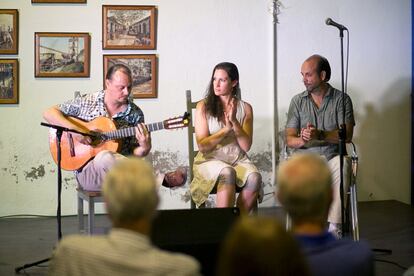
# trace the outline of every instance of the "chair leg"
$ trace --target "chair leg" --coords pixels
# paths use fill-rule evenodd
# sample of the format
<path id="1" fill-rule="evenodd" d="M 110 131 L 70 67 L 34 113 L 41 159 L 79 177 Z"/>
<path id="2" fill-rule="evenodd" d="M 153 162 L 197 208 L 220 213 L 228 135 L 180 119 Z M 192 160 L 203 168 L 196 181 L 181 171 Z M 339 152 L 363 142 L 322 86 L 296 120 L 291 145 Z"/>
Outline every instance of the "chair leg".
<path id="1" fill-rule="evenodd" d="M 358 217 L 357 202 L 356 185 L 352 184 L 351 183 L 350 190 L 351 219 L 351 223 L 353 239 L 354 241 L 358 241 L 359 239 L 359 230 Z"/>
<path id="2" fill-rule="evenodd" d="M 286 231 L 290 231 L 292 227 L 292 222 L 290 217 L 286 212 L 285 222 L 286 220 L 285 228 L 286 226 Z"/>
<path id="3" fill-rule="evenodd" d="M 191 209 L 196 209 L 196 205 L 192 198 L 191 199 Z M 191 196 L 191 195 L 190 194 L 190 196 Z"/>
<path id="4" fill-rule="evenodd" d="M 78 197 L 77 205 L 78 209 L 78 229 L 79 233 L 84 233 L 84 217 L 83 200 L 78 194 L 77 198 Z"/>
<path id="5" fill-rule="evenodd" d="M 91 235 L 93 234 L 94 228 L 94 214 L 95 216 L 94 208 L 95 204 L 94 199 L 93 197 L 89 197 L 89 202 L 88 223 L 88 234 Z"/>

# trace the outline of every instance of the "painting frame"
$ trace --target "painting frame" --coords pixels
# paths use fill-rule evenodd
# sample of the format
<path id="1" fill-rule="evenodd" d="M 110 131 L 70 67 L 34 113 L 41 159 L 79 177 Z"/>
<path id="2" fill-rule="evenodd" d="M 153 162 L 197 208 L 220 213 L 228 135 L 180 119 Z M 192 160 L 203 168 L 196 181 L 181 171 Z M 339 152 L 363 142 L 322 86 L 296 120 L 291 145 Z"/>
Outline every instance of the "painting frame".
<path id="1" fill-rule="evenodd" d="M 18 27 L 19 19 L 18 21 L 19 14 L 17 9 L 0 9 L 0 26 L 2 26 L 0 29 L 0 54 L 3 55 L 14 54 L 18 54 L 18 44 L 19 40 L 18 31 L 19 25 Z M 12 31 L 8 30 L 2 29 L 5 28 L 12 29 Z M 11 14 L 12 18 L 8 18 Z M 5 48 L 2 47 L 6 44 Z M 11 45 L 7 47 L 10 43 Z"/>
<path id="2" fill-rule="evenodd" d="M 156 6 L 127 5 L 102 5 L 102 49 L 107 50 L 152 50 L 156 48 Z"/>
<path id="3" fill-rule="evenodd" d="M 75 4 L 87 3 L 87 0 L 31 0 L 31 3 L 77 3 Z"/>
<path id="4" fill-rule="evenodd" d="M 35 77 L 90 77 L 90 41 L 91 41 L 89 33 L 50 32 L 35 32 Z M 66 47 L 68 52 L 64 52 Z"/>
<path id="5" fill-rule="evenodd" d="M 14 59 L 0 59 L 0 104 L 18 104 L 19 100 L 19 73 L 18 58 Z M 11 77 L 10 74 L 10 70 L 6 66 L 11 64 Z M 12 87 L 10 90 L 10 82 Z M 9 84 L 6 85 L 7 81 Z"/>
<path id="6" fill-rule="evenodd" d="M 131 70 L 132 76 L 132 89 L 131 87 L 132 98 L 136 99 L 149 98 L 157 98 L 157 58 L 155 54 L 123 54 L 115 55 L 112 54 L 108 55 L 103 55 L 103 86 L 105 90 L 105 80 L 107 70 L 114 64 L 122 64 L 127 66 Z M 148 61 L 150 63 L 148 66 Z"/>

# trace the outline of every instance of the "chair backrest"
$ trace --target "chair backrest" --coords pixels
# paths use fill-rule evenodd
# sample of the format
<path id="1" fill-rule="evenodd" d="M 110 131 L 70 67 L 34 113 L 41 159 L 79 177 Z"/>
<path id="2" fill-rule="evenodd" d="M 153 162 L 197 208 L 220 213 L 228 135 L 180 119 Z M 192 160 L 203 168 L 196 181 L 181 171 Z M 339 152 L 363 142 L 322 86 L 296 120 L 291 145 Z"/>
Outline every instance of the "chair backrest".
<path id="1" fill-rule="evenodd" d="M 187 128 L 188 134 L 188 147 L 189 169 L 189 178 L 190 182 L 192 181 L 193 177 L 193 165 L 194 159 L 198 152 L 198 148 L 194 147 L 198 145 L 195 142 L 194 144 L 195 138 L 194 117 L 196 105 L 197 105 L 198 101 L 193 101 L 191 95 L 191 90 L 186 90 L 186 103 L 187 111 L 190 115 L 191 117 L 191 121 Z"/>

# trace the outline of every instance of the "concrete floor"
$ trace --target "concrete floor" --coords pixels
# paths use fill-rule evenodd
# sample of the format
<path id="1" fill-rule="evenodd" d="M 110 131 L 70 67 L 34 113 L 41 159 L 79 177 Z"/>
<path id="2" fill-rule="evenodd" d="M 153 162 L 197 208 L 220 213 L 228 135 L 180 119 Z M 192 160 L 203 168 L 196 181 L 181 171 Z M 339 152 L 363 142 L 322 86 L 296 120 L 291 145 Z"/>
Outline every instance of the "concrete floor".
<path id="1" fill-rule="evenodd" d="M 395 201 L 379 201 L 375 202 L 365 202 L 359 203 L 360 236 L 369 242 L 374 249 L 392 249 L 392 254 L 385 254 L 379 251 L 375 251 L 376 260 L 375 264 L 376 270 L 376 275 L 402 275 L 406 267 L 414 266 L 414 207 Z M 58 236 L 56 218 L 52 217 L 18 218 L 0 218 L 0 275 L 15 275 L 15 268 L 42 260 L 50 257 Z M 78 232 L 78 222 L 76 216 L 62 217 L 62 231 L 63 237 Z M 47 261 L 38 265 L 21 270 L 19 274 L 28 275 L 47 275 Z M 284 212 L 279 208 L 260 208 L 258 214 L 265 216 L 275 216 L 284 219 Z M 98 232 L 103 233 L 110 229 L 110 224 L 105 215 L 98 215 L 96 222 Z"/>

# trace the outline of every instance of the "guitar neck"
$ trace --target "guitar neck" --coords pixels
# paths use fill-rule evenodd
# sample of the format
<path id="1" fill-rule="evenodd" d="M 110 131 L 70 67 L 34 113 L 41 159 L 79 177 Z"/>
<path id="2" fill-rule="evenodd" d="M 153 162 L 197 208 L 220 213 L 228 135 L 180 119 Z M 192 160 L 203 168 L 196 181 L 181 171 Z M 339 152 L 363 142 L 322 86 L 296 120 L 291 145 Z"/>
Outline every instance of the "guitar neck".
<path id="1" fill-rule="evenodd" d="M 123 128 L 116 130 L 102 133 L 103 137 L 104 135 L 104 140 L 112 140 L 124 138 L 132 136 L 135 136 L 136 132 L 136 131 L 135 127 L 125 127 L 127 128 Z M 144 125 L 147 127 L 147 128 L 149 132 L 152 132 L 164 129 L 164 125 L 163 122 L 155 122 L 157 123 L 152 123 Z"/>

